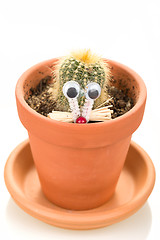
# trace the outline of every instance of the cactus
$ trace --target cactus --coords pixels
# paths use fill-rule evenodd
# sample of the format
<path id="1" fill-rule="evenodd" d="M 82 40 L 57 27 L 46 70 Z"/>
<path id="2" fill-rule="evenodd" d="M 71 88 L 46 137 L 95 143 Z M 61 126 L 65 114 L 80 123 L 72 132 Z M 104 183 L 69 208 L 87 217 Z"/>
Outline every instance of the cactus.
<path id="1" fill-rule="evenodd" d="M 85 101 L 84 91 L 88 83 L 93 82 L 97 82 L 101 87 L 101 94 L 100 96 L 94 103 L 93 109 L 107 100 L 107 92 L 106 87 L 108 83 L 109 75 L 109 71 L 108 64 L 104 62 L 101 58 L 91 53 L 90 50 L 85 51 L 77 52 L 72 53 L 70 56 L 65 57 L 61 59 L 60 60 L 59 64 L 57 64 L 56 69 L 54 73 L 56 77 L 56 82 L 54 86 L 55 86 L 56 90 L 56 99 L 57 105 L 56 109 L 60 111 L 70 111 L 69 104 L 67 98 L 64 96 L 63 91 L 63 86 L 67 81 L 71 81 L 72 80 L 78 82 L 81 88 L 81 92 L 78 98 L 78 103 L 80 108 L 84 105 Z"/>

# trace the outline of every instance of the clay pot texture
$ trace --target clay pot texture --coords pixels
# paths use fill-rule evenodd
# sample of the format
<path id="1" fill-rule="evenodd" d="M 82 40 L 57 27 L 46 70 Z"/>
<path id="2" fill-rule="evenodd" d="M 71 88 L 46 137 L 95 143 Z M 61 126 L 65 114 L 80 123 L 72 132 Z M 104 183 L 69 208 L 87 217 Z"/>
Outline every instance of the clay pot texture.
<path id="1" fill-rule="evenodd" d="M 146 99 L 146 88 L 144 83 L 140 76 L 128 67 L 114 61 L 108 60 L 111 70 L 111 74 L 114 76 L 111 83 L 120 88 L 129 88 L 129 94 L 134 100 L 135 104 L 133 108 L 123 115 L 115 119 L 103 122 L 88 124 L 84 124 L 64 123 L 50 119 L 39 114 L 28 106 L 24 98 L 28 96 L 30 87 L 35 87 L 43 77 L 52 74 L 48 67 L 53 67 L 57 59 L 52 59 L 40 63 L 27 70 L 19 79 L 16 86 L 16 98 L 19 117 L 23 125 L 28 131 L 30 144 L 33 157 L 40 181 L 43 193 L 50 201 L 59 206 L 67 209 L 76 210 L 85 210 L 95 208 L 103 204 L 111 198 L 115 191 L 116 185 L 125 161 L 129 147 L 132 134 L 138 127 L 142 121 Z"/>

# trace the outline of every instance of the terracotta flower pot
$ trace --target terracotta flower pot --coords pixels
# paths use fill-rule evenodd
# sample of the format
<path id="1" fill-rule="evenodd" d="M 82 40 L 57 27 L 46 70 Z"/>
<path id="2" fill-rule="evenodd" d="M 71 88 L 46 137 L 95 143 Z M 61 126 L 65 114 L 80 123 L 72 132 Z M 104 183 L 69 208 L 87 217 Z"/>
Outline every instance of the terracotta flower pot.
<path id="1" fill-rule="evenodd" d="M 114 85 L 120 88 L 129 88 L 129 95 L 135 100 L 135 106 L 125 114 L 115 119 L 100 123 L 84 124 L 65 123 L 49 119 L 39 114 L 30 108 L 24 100 L 24 96 L 28 94 L 31 87 L 35 87 L 42 78 L 50 74 L 50 71 L 47 66 L 53 66 L 56 59 L 52 59 L 38 64 L 32 67 L 23 74 L 18 81 L 16 88 L 16 97 L 19 116 L 22 123 L 28 131 L 31 148 L 35 164 L 39 177 L 43 193 L 50 201 L 57 205 L 67 209 L 82 210 L 94 208 L 104 204 L 114 193 L 117 182 L 124 164 L 130 143 L 132 133 L 137 129 L 141 122 L 144 111 L 146 99 L 146 88 L 142 79 L 134 71 L 123 65 L 113 61 L 108 61 L 114 76 L 113 81 Z"/>

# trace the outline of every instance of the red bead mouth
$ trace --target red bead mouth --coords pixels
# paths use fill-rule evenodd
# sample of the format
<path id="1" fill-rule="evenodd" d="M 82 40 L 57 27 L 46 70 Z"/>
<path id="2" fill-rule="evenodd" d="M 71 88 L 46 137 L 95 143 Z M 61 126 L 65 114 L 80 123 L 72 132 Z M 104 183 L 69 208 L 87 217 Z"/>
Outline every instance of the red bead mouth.
<path id="1" fill-rule="evenodd" d="M 81 116 L 76 119 L 76 123 L 80 124 L 84 124 L 88 122 L 87 121 L 86 118 L 85 118 Z"/>

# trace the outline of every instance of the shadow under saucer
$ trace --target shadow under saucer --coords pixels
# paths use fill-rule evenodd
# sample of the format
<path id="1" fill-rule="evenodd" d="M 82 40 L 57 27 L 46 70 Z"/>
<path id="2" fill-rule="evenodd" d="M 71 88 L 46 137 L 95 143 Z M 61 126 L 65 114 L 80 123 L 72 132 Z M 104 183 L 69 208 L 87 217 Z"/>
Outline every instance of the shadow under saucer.
<path id="1" fill-rule="evenodd" d="M 104 240 L 109 239 L 115 240 L 123 238 L 123 240 L 129 240 L 127 239 L 133 240 L 137 239 L 146 240 L 151 228 L 152 220 L 152 216 L 150 208 L 148 202 L 136 213 L 127 219 L 113 225 L 106 227 L 97 229 L 87 230 L 72 230 L 64 229 L 52 226 L 45 223 L 37 219 L 32 217 L 26 213 L 16 205 L 14 201 L 10 198 L 7 205 L 6 212 L 6 218 L 8 226 L 13 229 L 18 232 L 20 228 L 22 233 L 26 232 L 26 236 L 31 237 L 36 236 L 38 240 L 44 239 L 48 239 L 52 238 L 59 239 L 71 239 L 69 240 L 81 239 L 85 240 L 96 239 Z"/>

